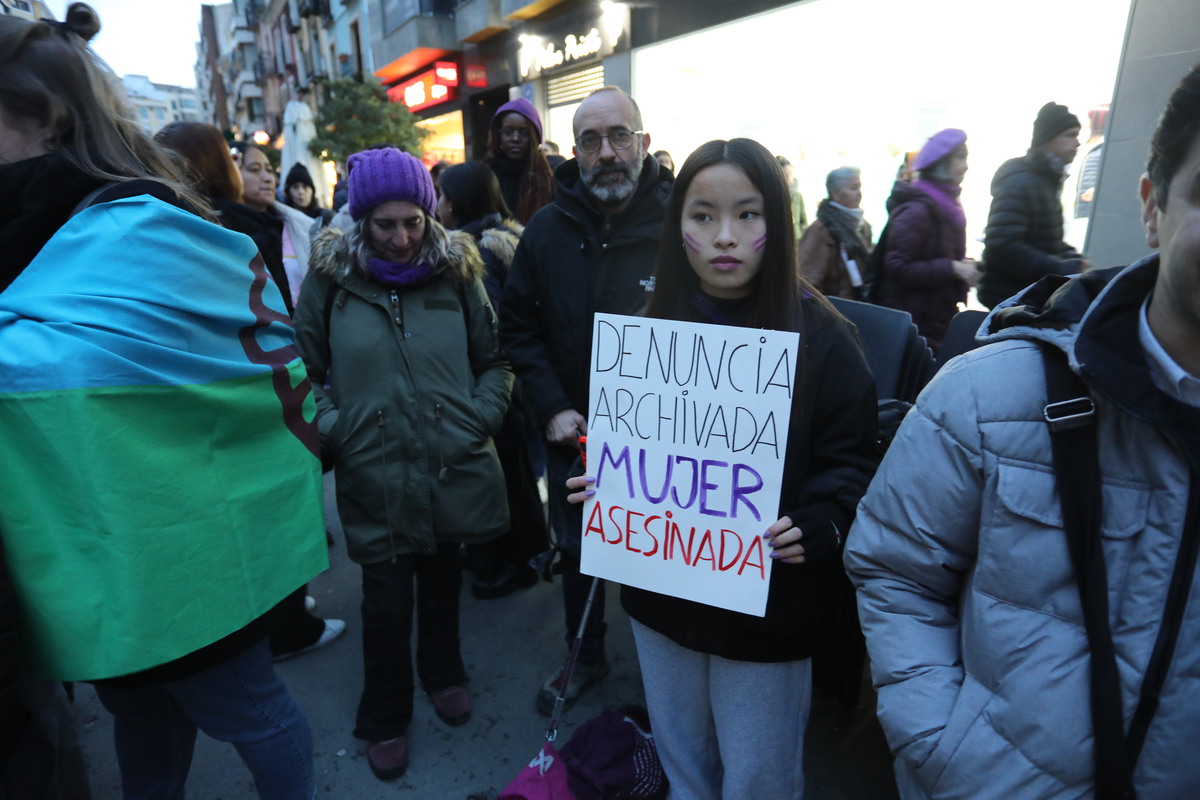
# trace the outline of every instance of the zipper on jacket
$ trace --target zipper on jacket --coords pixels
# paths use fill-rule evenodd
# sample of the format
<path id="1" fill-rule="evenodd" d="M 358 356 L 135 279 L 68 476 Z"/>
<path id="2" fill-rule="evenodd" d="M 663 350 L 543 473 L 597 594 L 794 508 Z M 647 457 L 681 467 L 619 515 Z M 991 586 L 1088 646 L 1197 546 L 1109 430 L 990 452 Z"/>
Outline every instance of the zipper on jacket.
<path id="1" fill-rule="evenodd" d="M 392 307 L 393 319 L 398 328 L 402 330 L 404 329 L 403 321 L 398 293 L 393 289 L 390 293 L 390 299 Z"/>
<path id="2" fill-rule="evenodd" d="M 609 244 L 609 240 L 612 233 L 612 227 L 611 218 L 605 216 L 603 224 L 601 243 L 602 250 L 606 250 Z"/>
<path id="3" fill-rule="evenodd" d="M 387 445 L 385 416 L 381 408 L 377 413 L 377 424 L 380 433 L 381 447 L 382 488 L 384 497 L 385 511 L 385 525 L 387 529 L 389 545 L 391 550 L 391 563 L 395 564 L 397 560 L 397 553 L 392 526 L 392 517 L 390 509 L 390 494 L 387 469 Z"/>
<path id="4" fill-rule="evenodd" d="M 434 409 L 434 414 L 436 425 L 436 433 L 438 449 L 439 467 L 437 478 L 439 482 L 446 483 L 448 479 L 448 471 L 445 465 L 444 456 L 444 451 L 442 441 L 442 417 L 440 404 L 435 404 Z"/>

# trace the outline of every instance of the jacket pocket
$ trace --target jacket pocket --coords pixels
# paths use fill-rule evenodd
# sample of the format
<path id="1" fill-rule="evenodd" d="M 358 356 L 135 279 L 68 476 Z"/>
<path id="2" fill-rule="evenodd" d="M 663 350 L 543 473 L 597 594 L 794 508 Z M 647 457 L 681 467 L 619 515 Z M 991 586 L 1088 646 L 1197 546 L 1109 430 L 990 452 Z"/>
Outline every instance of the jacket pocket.
<path id="1" fill-rule="evenodd" d="M 1071 619 L 1082 624 L 1082 614 L 1054 476 L 1050 468 L 1001 462 L 998 466 L 991 512 L 981 532 L 976 577 L 978 590 L 1005 602 Z M 1101 531 L 1107 566 L 1111 609 L 1115 612 L 1123 588 L 1136 538 L 1146 525 L 1150 495 L 1149 487 L 1136 482 L 1102 479 L 1102 512 Z"/>
<path id="2" fill-rule="evenodd" d="M 937 744 L 924 763 L 916 767 L 916 774 L 920 782 L 931 790 L 941 781 L 963 741 L 975 726 L 985 724 L 982 718 L 984 710 L 992 696 L 991 692 L 967 673 L 964 678 L 946 724 L 941 733 Z"/>

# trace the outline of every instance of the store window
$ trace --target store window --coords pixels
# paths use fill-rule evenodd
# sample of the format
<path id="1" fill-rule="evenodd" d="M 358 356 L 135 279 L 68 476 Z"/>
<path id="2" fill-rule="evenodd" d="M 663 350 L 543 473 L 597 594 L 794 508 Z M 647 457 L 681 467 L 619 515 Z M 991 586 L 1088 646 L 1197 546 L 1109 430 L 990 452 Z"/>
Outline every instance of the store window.
<path id="1" fill-rule="evenodd" d="M 545 138 L 556 142 L 560 147 L 564 155 L 569 155 L 574 139 L 572 123 L 573 117 L 582 100 L 592 92 L 605 85 L 603 65 L 596 65 L 591 67 L 548 79 L 546 83 L 548 111 L 545 129 Z"/>
<path id="2" fill-rule="evenodd" d="M 955 0 L 840 0 L 800 3 L 633 51 L 632 84 L 655 149 L 668 149 L 679 166 L 693 149 L 708 140 L 750 136 L 792 161 L 810 217 L 825 194 L 824 176 L 839 165 L 861 167 L 866 217 L 879 233 L 887 219 L 885 204 L 904 151 L 919 149 L 929 135 L 947 126 L 966 130 L 971 159 L 961 195 L 967 218 L 968 254 L 979 257 L 989 208 L 991 177 L 1003 162 L 1026 152 L 1036 111 L 1049 100 L 1066 104 L 1083 123 L 1082 141 L 1089 141 L 1089 110 L 1111 101 L 1131 0 L 1008 0 L 1002 13 L 970 14 Z M 1085 230 L 1068 230 L 1068 242 L 1083 248 Z M 1081 169 L 1086 146 L 1070 169 L 1072 176 Z M 1069 219 L 1074 199 L 1069 188 L 1064 194 Z"/>
<path id="3" fill-rule="evenodd" d="M 442 159 L 454 163 L 461 163 L 466 161 L 462 111 L 454 111 L 449 113 L 418 121 L 416 125 L 430 133 L 422 142 L 425 163 L 430 166 Z"/>

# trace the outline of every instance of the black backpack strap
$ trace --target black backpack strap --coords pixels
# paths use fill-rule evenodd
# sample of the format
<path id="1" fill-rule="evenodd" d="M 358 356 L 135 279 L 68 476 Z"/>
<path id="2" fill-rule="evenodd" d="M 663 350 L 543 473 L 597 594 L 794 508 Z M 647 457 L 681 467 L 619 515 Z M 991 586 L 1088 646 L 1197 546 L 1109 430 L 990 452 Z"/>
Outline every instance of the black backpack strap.
<path id="1" fill-rule="evenodd" d="M 1100 533 L 1102 495 L 1095 420 L 1095 406 L 1085 383 L 1071 369 L 1060 349 L 1043 346 L 1043 359 L 1047 388 L 1047 404 L 1043 412 L 1050 431 L 1057 492 L 1060 500 L 1067 543 L 1079 589 L 1090 652 L 1091 706 L 1094 738 L 1096 800 L 1132 800 L 1136 797 L 1132 782 L 1133 763 L 1125 737 L 1120 685 L 1109 621 L 1107 573 Z"/>
<path id="2" fill-rule="evenodd" d="M 111 189 L 121 184 L 115 181 L 110 181 L 101 184 L 86 195 L 79 201 L 72 211 L 70 216 L 73 217 L 93 205 L 106 201 L 107 198 L 101 199 L 101 195 L 105 194 Z"/>

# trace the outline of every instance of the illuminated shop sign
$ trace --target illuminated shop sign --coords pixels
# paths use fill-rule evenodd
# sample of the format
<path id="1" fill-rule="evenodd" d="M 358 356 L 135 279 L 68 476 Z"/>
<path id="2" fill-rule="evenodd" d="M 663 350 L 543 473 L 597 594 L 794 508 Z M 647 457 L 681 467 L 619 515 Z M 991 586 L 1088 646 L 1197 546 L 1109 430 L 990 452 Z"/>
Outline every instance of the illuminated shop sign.
<path id="1" fill-rule="evenodd" d="M 595 56 L 606 56 L 615 52 L 622 37 L 626 35 L 629 23 L 628 7 L 623 3 L 604 2 L 601 18 L 579 25 L 576 30 L 562 35 L 546 36 L 527 33 L 519 36 L 518 69 L 522 78 Z"/>
<path id="2" fill-rule="evenodd" d="M 434 68 L 388 89 L 387 93 L 391 101 L 405 104 L 410 111 L 416 111 L 458 98 L 459 72 L 457 65 L 451 62 L 435 62 Z"/>

